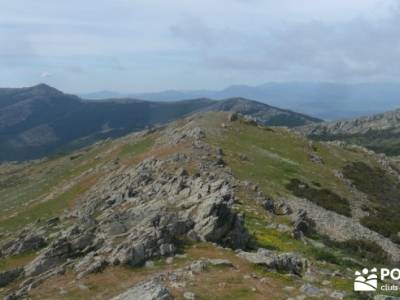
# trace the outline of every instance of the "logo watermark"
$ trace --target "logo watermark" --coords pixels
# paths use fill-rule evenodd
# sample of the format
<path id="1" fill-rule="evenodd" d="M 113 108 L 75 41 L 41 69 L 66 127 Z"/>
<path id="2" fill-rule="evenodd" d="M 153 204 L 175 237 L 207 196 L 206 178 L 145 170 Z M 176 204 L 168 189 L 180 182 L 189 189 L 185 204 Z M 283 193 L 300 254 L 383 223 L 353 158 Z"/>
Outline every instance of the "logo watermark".
<path id="1" fill-rule="evenodd" d="M 400 269 L 396 268 L 392 269 L 384 268 L 378 269 L 374 267 L 370 269 L 365 268 L 360 271 L 355 271 L 354 287 L 354 291 L 360 292 L 364 292 L 377 291 L 377 290 L 389 292 L 390 291 L 400 291 L 400 286 L 395 284 L 389 283 L 384 283 L 385 280 L 400 281 Z M 379 287 L 378 283 L 379 281 L 383 282 Z"/>
<path id="2" fill-rule="evenodd" d="M 376 291 L 378 285 L 378 281 L 377 270 L 376 268 L 369 270 L 365 267 L 361 272 L 357 271 L 355 273 L 356 279 L 355 277 L 354 286 L 354 291 Z"/>

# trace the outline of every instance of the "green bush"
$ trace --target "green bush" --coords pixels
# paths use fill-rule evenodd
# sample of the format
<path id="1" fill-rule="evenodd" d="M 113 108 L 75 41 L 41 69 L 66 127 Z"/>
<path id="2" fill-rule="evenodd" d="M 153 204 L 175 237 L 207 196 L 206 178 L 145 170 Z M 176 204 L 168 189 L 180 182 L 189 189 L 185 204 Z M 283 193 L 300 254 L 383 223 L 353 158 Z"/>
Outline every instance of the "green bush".
<path id="1" fill-rule="evenodd" d="M 296 196 L 301 198 L 305 198 L 324 208 L 329 210 L 334 211 L 340 214 L 351 217 L 351 211 L 349 203 L 347 199 L 341 197 L 335 193 L 327 189 L 323 188 L 315 188 L 297 179 L 292 179 L 289 184 L 286 185 L 286 188 L 292 192 Z"/>
<path id="2" fill-rule="evenodd" d="M 400 183 L 394 178 L 382 169 L 377 167 L 372 167 L 362 162 L 354 162 L 354 163 L 347 165 L 343 168 L 343 174 L 346 178 L 350 179 L 357 189 L 368 195 L 371 200 L 383 204 L 397 204 L 400 193 Z"/>
<path id="3" fill-rule="evenodd" d="M 340 242 L 338 241 L 334 241 L 328 238 L 329 237 L 324 237 L 324 242 L 326 245 L 340 249 L 346 252 L 350 255 L 364 259 L 381 264 L 389 261 L 389 256 L 379 245 L 374 242 L 366 240 L 358 240 L 352 239 L 345 241 Z"/>
<path id="4" fill-rule="evenodd" d="M 368 208 L 369 215 L 361 219 L 361 224 L 366 227 L 381 234 L 386 237 L 391 238 L 394 242 L 399 243 L 399 239 L 396 234 L 400 231 L 400 224 L 397 220 L 400 213 L 400 209 L 398 201 L 400 196 L 400 184 L 396 179 L 380 168 L 370 166 L 362 162 L 356 162 L 343 167 L 343 173 L 346 178 L 350 179 L 356 188 L 362 192 L 368 195 L 368 197 L 374 204 L 375 209 Z"/>
<path id="5" fill-rule="evenodd" d="M 328 262 L 334 264 L 339 264 L 339 261 L 337 257 L 331 252 L 327 250 L 319 248 L 315 248 L 312 250 L 314 257 L 318 260 Z"/>

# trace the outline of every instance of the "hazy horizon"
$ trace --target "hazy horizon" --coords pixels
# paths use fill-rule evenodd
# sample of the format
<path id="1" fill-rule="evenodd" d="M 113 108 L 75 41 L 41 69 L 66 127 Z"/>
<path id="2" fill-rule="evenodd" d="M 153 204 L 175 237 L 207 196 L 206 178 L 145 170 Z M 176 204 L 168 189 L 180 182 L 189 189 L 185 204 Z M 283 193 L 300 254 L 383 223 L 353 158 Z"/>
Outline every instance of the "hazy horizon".
<path id="1" fill-rule="evenodd" d="M 257 84 L 249 84 L 241 83 L 224 85 L 220 87 L 212 88 L 203 87 L 205 88 L 182 89 L 171 87 L 165 89 L 147 90 L 122 90 L 102 88 L 93 90 L 82 91 L 68 90 L 44 80 L 39 81 L 30 84 L 10 85 L 6 85 L 0 86 L 0 88 L 10 88 L 14 89 L 23 88 L 28 88 L 44 84 L 68 94 L 75 94 L 79 96 L 105 92 L 120 94 L 123 96 L 128 95 L 153 94 L 168 92 L 180 92 L 184 93 L 189 92 L 220 92 L 230 88 L 243 87 L 256 88 L 271 85 L 325 85 L 348 86 L 360 86 L 389 85 L 400 86 L 400 81 L 381 81 L 369 82 L 365 81 L 355 82 L 331 81 L 269 81 Z"/>

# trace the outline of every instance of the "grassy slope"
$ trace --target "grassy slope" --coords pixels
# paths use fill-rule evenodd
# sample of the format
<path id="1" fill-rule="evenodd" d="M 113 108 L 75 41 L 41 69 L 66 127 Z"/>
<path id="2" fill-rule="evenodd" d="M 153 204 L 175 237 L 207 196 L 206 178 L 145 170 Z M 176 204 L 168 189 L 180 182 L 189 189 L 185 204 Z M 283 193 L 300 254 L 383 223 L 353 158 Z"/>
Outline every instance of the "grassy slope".
<path id="1" fill-rule="evenodd" d="M 65 209 L 71 207 L 78 198 L 101 178 L 104 172 L 100 167 L 117 159 L 123 164 L 128 163 L 136 156 L 144 152 L 152 146 L 154 138 L 148 137 L 131 142 L 113 141 L 106 141 L 79 153 L 76 158 L 71 159 L 72 156 L 57 157 L 37 163 L 33 163 L 17 172 L 13 166 L 2 165 L 1 177 L 5 178 L 0 186 L 0 232 L 11 232 L 37 220 L 45 220 L 58 215 Z"/>
<path id="2" fill-rule="evenodd" d="M 360 190 L 368 195 L 375 208 L 381 211 L 380 215 L 386 215 L 382 211 L 398 207 L 399 184 L 395 185 L 396 180 L 380 169 L 375 157 L 363 151 L 355 149 L 346 149 L 316 142 L 311 145 L 308 140 L 285 129 L 260 127 L 248 124 L 239 120 L 225 130 L 223 136 L 214 134 L 209 137 L 210 143 L 221 147 L 225 154 L 225 159 L 237 177 L 258 184 L 265 193 L 272 196 L 284 196 L 294 194 L 304 197 L 327 209 L 349 216 L 348 206 L 346 202 L 357 201 L 354 195 L 344 181 L 335 176 L 335 171 L 343 172 Z M 313 162 L 309 157 L 312 151 L 322 159 L 323 164 Z M 303 182 L 305 187 L 299 189 L 294 185 L 293 181 Z M 213 122 L 205 118 L 203 122 L 205 126 Z M 361 170 L 355 167 L 361 164 L 365 167 Z M 399 227 L 393 226 L 392 233 Z M 245 160 L 240 158 L 246 156 Z M 216 122 L 213 126 L 218 126 Z"/>
<path id="3" fill-rule="evenodd" d="M 278 196 L 291 195 L 292 191 L 288 189 L 288 185 L 293 178 L 297 178 L 317 188 L 320 187 L 334 192 L 352 202 L 354 197 L 347 186 L 334 175 L 334 170 L 342 170 L 347 167 L 353 162 L 362 162 L 374 169 L 379 166 L 372 156 L 362 151 L 345 149 L 326 145 L 322 143 L 314 142 L 313 149 L 322 158 L 324 164 L 316 164 L 310 160 L 309 155 L 311 147 L 307 140 L 284 129 L 259 127 L 240 121 L 229 124 L 224 131 L 223 135 L 209 135 L 209 142 L 222 148 L 225 155 L 224 159 L 237 177 L 256 183 L 267 195 Z M 283 251 L 295 251 L 300 252 L 316 264 L 322 264 L 322 268 L 329 270 L 341 270 L 345 275 L 349 268 L 356 269 L 360 267 L 357 262 L 366 264 L 376 256 L 379 263 L 384 263 L 374 245 L 369 245 L 372 253 L 360 251 L 365 245 L 353 240 L 350 244 L 331 244 L 322 248 L 306 245 L 294 240 L 289 236 L 267 226 L 272 222 L 284 224 L 289 221 L 283 217 L 276 217 L 272 220 L 255 205 L 248 191 L 243 193 L 240 199 L 243 204 L 241 208 L 246 214 L 246 224 L 258 244 L 263 247 Z M 352 292 L 351 280 L 336 278 L 332 283 L 336 288 Z M 220 126 L 222 120 L 214 121 L 206 117 L 203 121 L 203 125 Z M 240 158 L 246 156 L 246 161 Z"/>
<path id="4" fill-rule="evenodd" d="M 352 195 L 343 182 L 334 175 L 333 170 L 341 170 L 348 162 L 360 160 L 375 165 L 373 159 L 364 153 L 346 150 L 340 148 L 327 146 L 321 143 L 314 143 L 313 147 L 325 163 L 318 164 L 311 161 L 309 155 L 312 150 L 308 140 L 284 129 L 253 126 L 240 121 L 236 123 L 225 131 L 223 137 L 217 136 L 210 136 L 210 142 L 221 147 L 225 152 L 227 161 L 235 173 L 240 179 L 249 180 L 258 184 L 273 196 L 286 195 L 291 193 L 286 187 L 294 177 L 310 184 L 317 183 L 322 187 L 335 191 L 342 197 L 351 199 Z M 248 158 L 244 161 L 239 158 L 243 154 Z"/>

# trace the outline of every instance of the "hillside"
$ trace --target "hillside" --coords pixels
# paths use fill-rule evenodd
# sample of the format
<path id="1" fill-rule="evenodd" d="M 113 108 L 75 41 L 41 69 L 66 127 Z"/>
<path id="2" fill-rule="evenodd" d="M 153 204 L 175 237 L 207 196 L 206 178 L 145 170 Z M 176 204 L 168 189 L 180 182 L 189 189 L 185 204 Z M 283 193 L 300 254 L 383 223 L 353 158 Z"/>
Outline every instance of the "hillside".
<path id="1" fill-rule="evenodd" d="M 235 112 L 255 118 L 261 124 L 272 126 L 281 126 L 294 127 L 308 124 L 321 123 L 320 119 L 315 118 L 291 111 L 273 107 L 263 103 L 242 98 L 232 98 L 230 99 L 222 100 L 211 106 L 203 109 L 207 111 L 214 111 Z"/>
<path id="2" fill-rule="evenodd" d="M 0 161 L 11 160 L 23 160 L 32 159 L 80 148 L 101 139 L 119 137 L 131 132 L 143 130 L 148 127 L 163 124 L 200 110 L 207 109 L 217 110 L 220 108 L 225 110 L 225 103 L 242 103 L 238 105 L 231 105 L 230 110 L 256 116 L 260 120 L 266 124 L 291 126 L 308 124 L 320 120 L 306 116 L 271 107 L 267 105 L 244 99 L 233 99 L 218 101 L 206 99 L 183 100 L 176 102 L 151 102 L 132 99 L 112 99 L 105 101 L 86 101 L 72 95 L 68 95 L 46 85 L 42 84 L 31 88 L 13 89 L 0 89 Z"/>
<path id="3" fill-rule="evenodd" d="M 205 112 L 178 120 L 162 128 L 135 133 L 117 139 L 102 141 L 69 155 L 18 164 L 0 164 L 0 254 L 0 294 L 39 299 L 145 299 L 151 295 L 157 299 L 368 299 L 366 294 L 355 294 L 352 289 L 355 271 L 371 265 L 396 266 L 400 260 L 399 224 L 400 166 L 396 161 L 358 147 L 311 141 L 284 128 L 271 128 L 234 114 L 222 112 Z"/>
<path id="4" fill-rule="evenodd" d="M 385 153 L 388 155 L 400 155 L 400 109 L 389 111 L 384 113 L 371 116 L 354 119 L 339 121 L 335 122 L 321 123 L 317 125 L 309 125 L 298 129 L 299 131 L 313 139 L 326 141 L 331 140 L 341 140 L 346 142 L 364 146 L 379 153 Z"/>
<path id="5" fill-rule="evenodd" d="M 83 96 L 92 99 L 97 99 L 125 97 L 129 97 L 153 101 L 173 101 L 192 98 L 200 98 L 223 99 L 235 97 L 241 97 L 258 101 L 264 103 L 314 116 L 326 120 L 335 120 L 348 118 L 352 118 L 379 113 L 397 108 L 400 101 L 400 84 L 396 83 L 376 83 L 372 82 L 353 84 L 329 82 L 271 82 L 254 86 L 244 85 L 243 84 L 230 86 L 221 90 L 195 90 L 191 91 L 169 90 L 156 93 L 134 93 L 122 94 L 108 91 L 88 94 Z"/>

